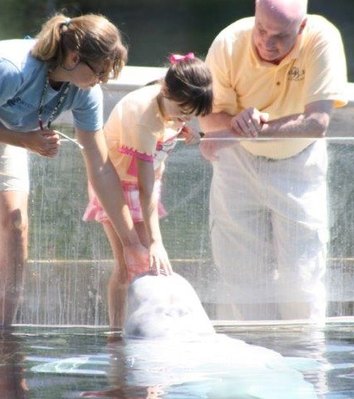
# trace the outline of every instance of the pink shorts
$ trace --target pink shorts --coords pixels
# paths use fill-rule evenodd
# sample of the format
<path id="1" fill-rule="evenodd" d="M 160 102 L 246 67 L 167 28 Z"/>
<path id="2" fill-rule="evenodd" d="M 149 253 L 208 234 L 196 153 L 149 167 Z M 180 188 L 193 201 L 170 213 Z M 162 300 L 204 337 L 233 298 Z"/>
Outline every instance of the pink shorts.
<path id="1" fill-rule="evenodd" d="M 143 218 L 142 211 L 139 198 L 139 192 L 137 184 L 128 182 L 122 182 L 123 190 L 126 202 L 130 210 L 132 217 L 134 223 L 139 222 L 143 222 Z M 106 223 L 110 221 L 105 211 L 99 201 L 90 183 L 88 188 L 89 192 L 89 202 L 84 213 L 83 218 L 84 221 L 96 221 L 102 223 Z M 158 199 L 158 212 L 160 219 L 168 214 L 160 200 L 161 188 L 161 183 L 160 179 L 155 181 L 154 189 Z"/>

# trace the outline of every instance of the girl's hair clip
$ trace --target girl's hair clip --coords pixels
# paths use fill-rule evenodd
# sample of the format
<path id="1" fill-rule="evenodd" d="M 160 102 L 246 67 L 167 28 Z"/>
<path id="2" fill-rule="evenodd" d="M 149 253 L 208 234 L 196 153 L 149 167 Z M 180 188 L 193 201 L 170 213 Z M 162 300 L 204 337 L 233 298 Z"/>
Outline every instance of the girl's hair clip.
<path id="1" fill-rule="evenodd" d="M 68 28 L 70 23 L 71 23 L 71 18 L 66 18 L 66 20 L 60 24 L 60 28 L 62 29 L 64 27 Z"/>
<path id="2" fill-rule="evenodd" d="M 193 52 L 190 52 L 184 55 L 177 54 L 173 54 L 169 56 L 169 60 L 171 64 L 175 64 L 180 62 L 182 61 L 194 59 L 195 57 Z"/>

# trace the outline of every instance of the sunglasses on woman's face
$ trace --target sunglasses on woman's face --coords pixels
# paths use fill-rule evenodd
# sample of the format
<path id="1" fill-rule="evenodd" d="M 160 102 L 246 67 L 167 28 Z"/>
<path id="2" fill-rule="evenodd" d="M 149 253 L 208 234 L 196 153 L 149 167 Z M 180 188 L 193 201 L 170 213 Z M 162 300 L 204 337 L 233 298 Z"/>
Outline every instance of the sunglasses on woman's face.
<path id="1" fill-rule="evenodd" d="M 94 76 L 100 80 L 104 78 L 106 75 L 106 71 L 98 72 L 95 69 L 87 60 L 81 59 L 80 58 L 80 62 L 84 64 L 90 69 Z"/>

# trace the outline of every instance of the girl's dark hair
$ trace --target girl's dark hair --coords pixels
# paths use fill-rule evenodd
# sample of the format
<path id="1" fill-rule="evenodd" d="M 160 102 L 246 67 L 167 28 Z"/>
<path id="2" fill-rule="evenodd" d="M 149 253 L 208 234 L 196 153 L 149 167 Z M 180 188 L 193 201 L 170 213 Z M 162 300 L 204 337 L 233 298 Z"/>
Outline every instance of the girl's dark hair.
<path id="1" fill-rule="evenodd" d="M 167 71 L 164 81 L 164 95 L 171 100 L 177 102 L 186 112 L 186 113 L 204 116 L 211 113 L 213 103 L 212 76 L 206 64 L 200 59 L 196 57 L 192 58 L 184 59 L 171 64 Z"/>
<path id="2" fill-rule="evenodd" d="M 81 59 L 87 61 L 103 61 L 106 68 L 106 75 L 100 80 L 104 82 L 110 77 L 117 78 L 127 59 L 127 50 L 122 42 L 120 33 L 117 27 L 110 22 L 107 18 L 101 15 L 89 14 L 71 18 L 59 13 L 50 18 L 42 27 L 41 31 L 37 35 L 37 41 L 32 51 L 32 55 L 36 58 L 48 63 L 50 70 L 63 63 L 68 51 L 77 51 Z"/>

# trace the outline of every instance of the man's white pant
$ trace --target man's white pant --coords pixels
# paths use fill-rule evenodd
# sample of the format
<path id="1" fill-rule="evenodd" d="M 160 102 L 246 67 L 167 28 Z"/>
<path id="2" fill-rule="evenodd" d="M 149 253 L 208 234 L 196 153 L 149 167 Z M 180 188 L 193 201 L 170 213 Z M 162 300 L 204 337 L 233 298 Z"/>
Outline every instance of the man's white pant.
<path id="1" fill-rule="evenodd" d="M 296 156 L 282 160 L 271 160 L 251 155 L 238 143 L 218 151 L 219 160 L 213 163 L 213 175 L 210 198 L 210 223 L 213 257 L 222 278 L 218 287 L 218 302 L 236 304 L 244 319 L 279 319 L 307 318 L 319 322 L 325 317 L 326 304 L 325 289 L 323 279 L 326 267 L 326 248 L 328 240 L 326 185 L 327 159 L 326 140 L 318 140 Z"/>

